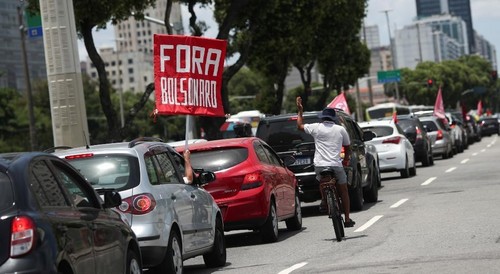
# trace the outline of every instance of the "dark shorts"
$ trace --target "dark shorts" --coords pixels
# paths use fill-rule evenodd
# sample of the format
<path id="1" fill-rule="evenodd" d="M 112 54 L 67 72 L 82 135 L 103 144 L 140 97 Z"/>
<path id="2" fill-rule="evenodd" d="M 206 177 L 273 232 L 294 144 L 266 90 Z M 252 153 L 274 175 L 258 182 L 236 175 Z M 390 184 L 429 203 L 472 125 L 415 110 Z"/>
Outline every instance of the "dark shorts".
<path id="1" fill-rule="evenodd" d="M 315 166 L 316 179 L 319 181 L 320 181 L 320 174 L 319 176 L 320 171 L 321 171 L 326 168 L 331 168 L 334 170 L 335 174 L 336 182 L 339 184 L 347 184 L 347 176 L 345 171 L 343 167 L 336 167 L 338 166 L 331 167 L 327 167 Z"/>

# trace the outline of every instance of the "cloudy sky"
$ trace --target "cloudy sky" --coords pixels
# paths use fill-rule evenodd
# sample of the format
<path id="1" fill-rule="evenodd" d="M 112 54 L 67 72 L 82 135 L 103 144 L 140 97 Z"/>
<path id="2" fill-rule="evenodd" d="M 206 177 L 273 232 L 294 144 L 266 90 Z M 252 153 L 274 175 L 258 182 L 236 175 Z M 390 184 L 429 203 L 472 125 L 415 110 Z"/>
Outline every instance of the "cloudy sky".
<path id="1" fill-rule="evenodd" d="M 412 20 L 416 17 L 416 7 L 415 0 L 369 0 L 368 5 L 367 16 L 365 19 L 365 25 L 379 25 L 381 43 L 385 45 L 389 44 L 387 21 L 384 11 L 388 9 L 390 28 L 393 36 L 395 29 L 400 29 L 407 25 L 411 24 Z M 497 51 L 500 51 L 500 33 L 494 30 L 500 26 L 500 0 L 470 0 L 471 6 L 474 29 L 487 40 L 494 45 Z M 109 46 L 114 46 L 113 26 L 103 31 L 94 32 L 95 42 L 98 47 Z M 211 11 L 204 10 L 204 12 L 198 15 L 209 24 L 215 25 L 211 17 Z M 80 58 L 84 61 L 87 55 L 82 42 L 83 41 L 79 41 L 79 48 Z M 207 32 L 207 37 L 215 37 L 217 30 L 215 26 Z M 186 15 L 184 19 L 186 27 L 188 16 L 186 10 L 184 10 Z M 500 59 L 500 52 L 497 55 L 497 59 Z"/>

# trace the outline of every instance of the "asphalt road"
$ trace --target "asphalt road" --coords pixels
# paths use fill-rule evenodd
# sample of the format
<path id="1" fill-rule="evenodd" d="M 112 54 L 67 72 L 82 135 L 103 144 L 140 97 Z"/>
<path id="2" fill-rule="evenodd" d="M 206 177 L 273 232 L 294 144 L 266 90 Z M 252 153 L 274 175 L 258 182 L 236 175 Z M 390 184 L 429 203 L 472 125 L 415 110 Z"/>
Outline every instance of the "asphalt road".
<path id="1" fill-rule="evenodd" d="M 280 223 L 279 241 L 272 244 L 262 244 L 257 234 L 246 231 L 234 231 L 226 233 L 228 261 L 224 268 L 206 269 L 200 256 L 184 262 L 185 273 L 268 273 L 276 274 L 299 273 L 500 273 L 500 139 L 497 135 L 483 138 L 481 142 L 473 144 L 464 152 L 446 160 L 437 158 L 433 167 L 417 167 L 417 176 L 405 179 L 400 178 L 398 173 L 383 173 L 378 203 L 365 204 L 363 211 L 351 213 L 356 223 L 355 227 L 346 229 L 346 239 L 341 242 L 336 242 L 330 218 L 317 212 L 317 203 L 303 205 L 303 229 L 298 232 L 287 232 L 284 223 Z"/>

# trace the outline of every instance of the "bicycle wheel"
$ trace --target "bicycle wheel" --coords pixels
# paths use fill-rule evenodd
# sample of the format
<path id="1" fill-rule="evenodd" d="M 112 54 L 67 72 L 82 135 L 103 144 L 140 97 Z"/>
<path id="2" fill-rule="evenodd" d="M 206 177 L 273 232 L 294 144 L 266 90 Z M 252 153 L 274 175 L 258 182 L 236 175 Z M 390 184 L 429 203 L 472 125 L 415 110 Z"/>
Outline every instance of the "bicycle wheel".
<path id="1" fill-rule="evenodd" d="M 338 217 L 340 214 L 339 210 L 335 201 L 335 198 L 332 190 L 331 189 L 327 189 L 326 193 L 328 208 L 329 217 L 333 220 L 332 221 L 335 233 L 336 239 L 338 242 L 342 241 L 342 232 L 343 228 L 342 226 L 341 219 Z"/>

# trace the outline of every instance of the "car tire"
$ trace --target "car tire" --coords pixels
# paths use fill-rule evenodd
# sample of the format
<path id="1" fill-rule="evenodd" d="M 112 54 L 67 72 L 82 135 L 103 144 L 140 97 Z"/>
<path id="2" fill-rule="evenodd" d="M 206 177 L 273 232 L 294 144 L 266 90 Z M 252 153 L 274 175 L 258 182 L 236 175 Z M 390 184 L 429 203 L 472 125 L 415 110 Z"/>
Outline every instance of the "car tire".
<path id="1" fill-rule="evenodd" d="M 427 167 L 431 165 L 431 159 L 432 155 L 431 153 L 427 151 L 423 158 L 422 159 L 422 166 Z"/>
<path id="2" fill-rule="evenodd" d="M 356 211 L 361 211 L 363 208 L 363 192 L 360 172 L 356 172 L 354 176 L 355 181 L 356 179 L 355 187 L 350 187 L 349 190 L 350 206 L 351 210 Z"/>
<path id="3" fill-rule="evenodd" d="M 372 166 L 370 169 L 369 180 L 370 178 L 370 185 L 364 188 L 363 191 L 363 195 L 364 201 L 368 202 L 373 203 L 378 201 L 378 190 L 379 180 L 378 182 L 379 177 L 377 174 L 376 168 L 375 164 L 372 164 Z"/>
<path id="4" fill-rule="evenodd" d="M 264 242 L 269 243 L 276 242 L 278 239 L 278 220 L 276 208 L 274 201 L 271 201 L 270 209 L 269 212 L 268 217 L 266 221 L 260 230 L 261 237 Z"/>
<path id="5" fill-rule="evenodd" d="M 183 259 L 181 242 L 179 234 L 173 229 L 170 234 L 169 240 L 167 248 L 164 259 L 159 265 L 154 268 L 154 273 L 176 273 L 180 274 L 183 273 Z"/>
<path id="6" fill-rule="evenodd" d="M 288 230 L 293 231 L 300 230 L 302 227 L 302 217 L 301 206 L 298 194 L 296 191 L 295 198 L 295 213 L 293 217 L 285 220 L 286 226 Z"/>
<path id="7" fill-rule="evenodd" d="M 414 159 L 413 168 L 412 166 L 409 170 L 409 175 L 412 176 L 416 176 L 416 171 L 417 173 L 416 168 L 416 162 Z"/>
<path id="8" fill-rule="evenodd" d="M 405 161 L 405 165 L 404 169 L 400 170 L 400 174 L 402 178 L 407 178 L 411 175 L 410 174 L 408 163 L 408 159 L 406 157 Z"/>
<path id="9" fill-rule="evenodd" d="M 128 250 L 127 254 L 126 273 L 129 274 L 138 274 L 142 273 L 142 268 L 140 263 L 140 259 L 136 252 L 132 250 Z"/>
<path id="10" fill-rule="evenodd" d="M 224 234 L 223 224 L 221 219 L 217 217 L 216 223 L 214 240 L 214 244 L 211 251 L 208 253 L 203 255 L 203 259 L 206 266 L 210 268 L 219 267 L 223 267 L 226 263 L 227 255 L 226 250 L 226 246 Z"/>

